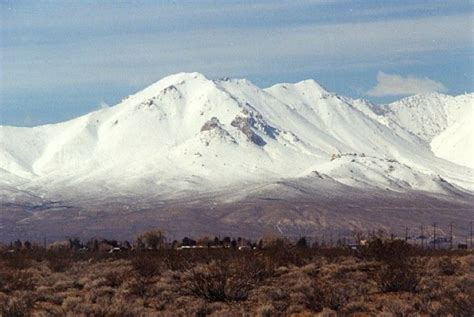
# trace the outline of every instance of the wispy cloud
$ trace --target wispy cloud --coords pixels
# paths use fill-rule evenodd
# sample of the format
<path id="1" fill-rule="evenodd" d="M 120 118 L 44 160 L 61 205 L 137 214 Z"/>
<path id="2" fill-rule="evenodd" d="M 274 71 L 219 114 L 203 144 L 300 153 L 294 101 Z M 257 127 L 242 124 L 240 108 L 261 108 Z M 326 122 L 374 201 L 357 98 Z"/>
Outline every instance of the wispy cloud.
<path id="1" fill-rule="evenodd" d="M 102 109 L 109 108 L 110 106 L 110 105 L 103 101 L 101 101 L 98 106 L 97 109 Z"/>
<path id="2" fill-rule="evenodd" d="M 60 87 L 64 85 L 120 83 L 128 83 L 139 86 L 152 82 L 168 74 L 181 71 L 199 71 L 212 76 L 247 76 L 251 73 L 258 73 L 262 76 L 274 73 L 276 69 L 300 69 L 305 66 L 316 71 L 343 67 L 349 69 L 370 63 L 374 68 L 382 68 L 389 62 L 395 60 L 404 65 L 412 64 L 414 59 L 421 59 L 416 54 L 470 48 L 470 14 L 460 14 L 453 16 L 405 19 L 373 22 L 294 26 L 275 26 L 247 30 L 233 27 L 136 34 L 130 35 L 123 33 L 87 38 L 79 38 L 73 42 L 55 43 L 43 45 L 32 44 L 27 47 L 4 47 L 3 52 L 3 67 L 8 79 L 3 81 L 3 87 L 10 90 Z M 44 73 L 51 74 L 45 79 Z"/>
<path id="3" fill-rule="evenodd" d="M 408 76 L 404 77 L 396 74 L 389 74 L 379 71 L 377 75 L 377 85 L 368 91 L 366 95 L 377 97 L 399 95 L 397 96 L 419 94 L 433 92 L 446 92 L 447 88 L 440 82 L 425 77 L 421 78 L 412 76 Z"/>
<path id="4" fill-rule="evenodd" d="M 27 115 L 24 119 L 22 123 L 23 126 L 32 126 L 34 125 L 34 121 L 32 119 L 30 115 Z"/>
<path id="5" fill-rule="evenodd" d="M 169 74 L 185 71 L 199 71 L 210 77 L 245 77 L 262 86 L 284 81 L 294 81 L 312 77 L 338 93 L 349 95 L 354 92 L 354 84 L 365 93 L 372 84 L 373 74 L 378 70 L 396 73 L 425 74 L 430 77 L 441 76 L 451 92 L 472 90 L 472 53 L 474 46 L 472 35 L 473 19 L 472 5 L 467 1 L 449 1 L 427 0 L 422 3 L 405 0 L 397 0 L 396 5 L 366 0 L 356 1 L 334 0 L 291 0 L 259 1 L 238 0 L 217 2 L 213 0 L 172 2 L 156 1 L 115 2 L 106 0 L 99 2 L 28 2 L 0 1 L 0 110 L 5 118 L 6 108 L 13 117 L 18 108 L 25 108 L 36 118 L 56 116 L 94 110 L 102 99 L 111 103 Z M 459 69 L 465 70 L 464 75 L 459 76 Z M 20 124 L 24 116 L 17 115 Z M 54 105 L 63 109 L 57 112 Z"/>

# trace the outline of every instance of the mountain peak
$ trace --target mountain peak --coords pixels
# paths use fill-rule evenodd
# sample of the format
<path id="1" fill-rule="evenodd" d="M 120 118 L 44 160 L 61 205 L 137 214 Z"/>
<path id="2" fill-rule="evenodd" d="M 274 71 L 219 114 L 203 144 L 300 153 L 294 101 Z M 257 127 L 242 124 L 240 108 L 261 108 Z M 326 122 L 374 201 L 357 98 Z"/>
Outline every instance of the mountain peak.
<path id="1" fill-rule="evenodd" d="M 428 105 L 432 106 L 438 104 L 436 105 L 440 105 L 444 104 L 449 100 L 464 96 L 469 96 L 467 94 L 456 96 L 446 94 L 437 92 L 428 92 L 430 93 L 425 93 L 408 96 L 396 101 L 392 102 L 391 105 L 408 105 L 412 106 L 423 105 Z"/>
<path id="2" fill-rule="evenodd" d="M 198 87 L 210 82 L 212 82 L 202 74 L 197 72 L 182 72 L 167 76 L 154 83 L 150 85 L 144 89 L 130 96 L 129 97 L 133 104 L 144 102 L 153 98 L 168 89 L 177 90 L 177 88 L 184 85 L 189 86 L 190 90 L 196 90 Z"/>
<path id="3" fill-rule="evenodd" d="M 295 82 L 295 86 L 307 87 L 315 89 L 313 88 L 315 88 L 319 90 L 322 90 L 327 92 L 327 89 L 326 89 L 319 83 L 313 79 L 308 79 L 300 81 L 296 83 Z"/>
<path id="4" fill-rule="evenodd" d="M 200 73 L 196 72 L 179 72 L 181 73 L 172 74 L 162 78 L 158 81 L 144 89 L 146 90 L 150 88 L 162 90 L 163 89 L 170 86 L 175 86 L 182 85 L 186 83 L 201 83 L 206 82 L 210 80 Z"/>
<path id="5" fill-rule="evenodd" d="M 208 80 L 202 73 L 196 72 L 182 72 L 178 73 L 172 74 L 162 78 L 162 79 L 157 82 L 180 82 L 184 81 L 201 80 Z"/>
<path id="6" fill-rule="evenodd" d="M 326 89 L 323 86 L 313 79 L 307 79 L 294 83 L 282 83 L 276 84 L 266 89 L 266 90 L 271 91 L 277 91 L 283 89 L 285 90 L 290 89 L 294 89 L 304 94 L 307 93 L 322 95 L 330 94 L 330 92 Z"/>

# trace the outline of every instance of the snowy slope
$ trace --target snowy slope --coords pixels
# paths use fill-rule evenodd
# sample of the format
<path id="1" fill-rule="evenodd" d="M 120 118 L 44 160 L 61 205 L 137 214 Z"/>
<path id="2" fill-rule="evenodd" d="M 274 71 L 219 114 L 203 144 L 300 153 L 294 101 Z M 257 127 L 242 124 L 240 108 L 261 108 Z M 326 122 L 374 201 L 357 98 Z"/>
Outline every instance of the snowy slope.
<path id="1" fill-rule="evenodd" d="M 400 192 L 411 191 L 449 194 L 474 190 L 474 180 L 469 147 L 472 143 L 472 95 L 453 97 L 443 95 L 415 96 L 387 106 L 378 106 L 365 101 L 341 97 L 329 92 L 312 80 L 291 84 L 279 84 L 264 90 L 243 79 L 210 80 L 198 73 L 179 73 L 165 78 L 137 93 L 126 98 L 116 106 L 96 111 L 67 122 L 30 128 L 0 126 L 0 188 L 9 193 L 15 190 L 43 197 L 62 195 L 69 197 L 84 194 L 105 197 L 118 193 L 125 196 L 138 194 L 161 198 L 220 191 L 224 197 L 227 189 L 236 188 L 300 178 L 306 182 L 314 170 L 327 178 L 328 187 L 335 182 L 358 188 L 375 188 Z M 324 180 L 318 190 L 325 191 Z"/>
<path id="2" fill-rule="evenodd" d="M 453 162 L 463 166 L 474 167 L 474 158 L 473 154 L 474 148 L 472 128 L 474 125 L 474 94 L 467 94 L 454 97 L 437 93 L 432 93 L 425 95 L 418 95 L 405 98 L 384 107 L 384 117 L 388 118 L 392 125 L 398 124 L 411 133 L 415 135 L 428 144 L 433 152 L 436 156 Z"/>
<path id="3" fill-rule="evenodd" d="M 432 150 L 435 155 L 442 158 L 467 167 L 474 168 L 474 138 L 473 134 L 474 120 L 472 114 L 470 116 L 466 116 L 463 120 L 456 122 L 435 137 L 433 139 L 430 144 Z"/>
<path id="4" fill-rule="evenodd" d="M 447 128 L 457 122 L 467 117 L 472 117 L 473 110 L 474 94 L 467 94 L 454 97 L 438 93 L 430 93 L 432 94 L 410 96 L 386 106 L 386 116 L 401 124 L 405 128 L 427 142 L 429 142 Z"/>

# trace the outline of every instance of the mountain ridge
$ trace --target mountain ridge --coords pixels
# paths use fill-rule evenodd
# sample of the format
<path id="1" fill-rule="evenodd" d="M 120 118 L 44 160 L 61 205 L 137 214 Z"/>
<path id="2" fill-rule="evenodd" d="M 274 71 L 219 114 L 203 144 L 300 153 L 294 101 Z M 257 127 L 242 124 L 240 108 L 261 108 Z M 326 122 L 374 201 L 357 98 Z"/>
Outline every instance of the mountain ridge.
<path id="1" fill-rule="evenodd" d="M 438 94 L 406 98 L 397 103 L 379 105 L 329 92 L 313 80 L 279 84 L 262 89 L 245 79 L 210 80 L 200 73 L 181 73 L 167 77 L 124 99 L 120 103 L 65 122 L 29 128 L 0 126 L 0 221 L 9 224 L 6 236 L 28 231 L 41 235 L 53 223 L 92 233 L 90 226 L 108 226 L 102 213 L 111 208 L 135 224 L 134 230 L 149 225 L 149 221 L 160 221 L 179 231 L 189 227 L 181 222 L 189 216 L 200 224 L 201 232 L 207 231 L 205 224 L 212 219 L 216 230 L 232 230 L 281 228 L 283 223 L 289 231 L 301 229 L 303 223 L 308 230 L 331 224 L 330 215 L 340 222 L 346 217 L 352 218 L 350 226 L 362 226 L 362 222 L 377 223 L 367 215 L 379 209 L 385 212 L 380 224 L 405 222 L 426 217 L 424 204 L 443 213 L 429 215 L 444 220 L 448 209 L 473 211 L 474 170 L 468 166 L 472 156 L 468 146 L 472 140 L 472 94 L 455 97 Z M 412 220 L 404 212 L 402 221 L 396 214 L 401 207 L 414 213 Z M 362 208 L 355 213 L 354 204 Z M 430 109 L 430 104 L 441 109 Z M 331 223 L 338 228 L 342 223 Z M 469 218 L 472 212 L 462 216 Z"/>

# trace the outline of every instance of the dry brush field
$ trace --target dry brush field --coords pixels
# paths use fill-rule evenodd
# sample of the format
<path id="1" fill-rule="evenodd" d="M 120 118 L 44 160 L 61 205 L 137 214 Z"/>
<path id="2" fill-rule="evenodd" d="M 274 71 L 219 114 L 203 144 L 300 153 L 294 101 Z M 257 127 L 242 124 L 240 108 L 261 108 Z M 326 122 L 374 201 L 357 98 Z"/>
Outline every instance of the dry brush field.
<path id="1" fill-rule="evenodd" d="M 292 246 L 281 244 L 253 250 L 223 249 L 193 249 L 187 250 L 163 249 L 110 253 L 98 251 L 46 250 L 38 247 L 14 252 L 3 251 L 0 255 L 0 316 L 302 316 L 474 316 L 474 255 L 471 251 L 424 250 L 416 249 L 398 241 L 375 239 L 366 246 L 355 250 L 339 248 L 314 248 Z"/>

